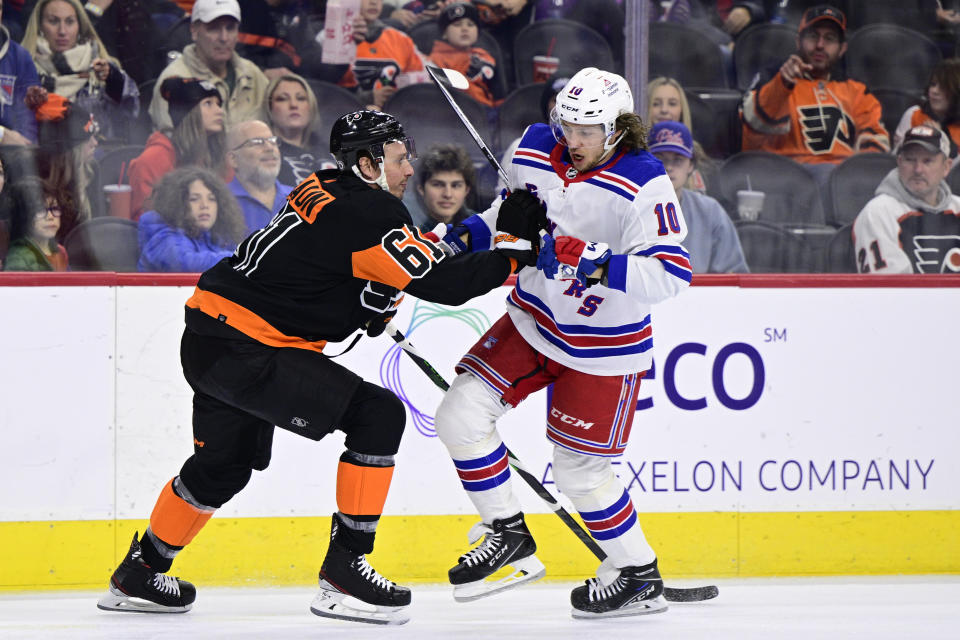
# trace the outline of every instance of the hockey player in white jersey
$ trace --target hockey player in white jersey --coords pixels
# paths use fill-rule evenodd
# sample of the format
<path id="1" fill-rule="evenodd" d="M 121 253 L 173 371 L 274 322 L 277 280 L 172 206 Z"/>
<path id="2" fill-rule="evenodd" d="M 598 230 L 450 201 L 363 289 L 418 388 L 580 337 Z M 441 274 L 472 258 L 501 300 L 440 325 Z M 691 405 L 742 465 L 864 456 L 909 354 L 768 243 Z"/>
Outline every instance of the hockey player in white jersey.
<path id="1" fill-rule="evenodd" d="M 456 229 L 468 250 L 484 250 L 500 244 L 507 233 L 534 242 L 543 235 L 537 269 L 524 268 L 507 300 L 507 311 L 457 364 L 457 376 L 438 409 L 435 429 L 448 449 L 464 487 L 483 520 L 471 533 L 471 542 L 484 541 L 461 557 L 449 573 L 456 600 L 470 600 L 543 577 L 545 570 L 512 488 L 506 450 L 495 421 L 533 392 L 554 384 L 545 433 L 554 446 L 553 471 L 558 489 L 572 501 L 589 530 L 608 557 L 597 574 L 570 594 L 574 617 L 585 618 L 655 613 L 666 609 L 656 555 L 643 535 L 631 498 L 614 473 L 609 459 L 621 455 L 627 445 L 641 379 L 652 364 L 651 305 L 680 293 L 691 280 L 690 258 L 681 244 L 687 230 L 674 189 L 660 162 L 646 151 L 646 127 L 635 113 L 631 91 L 622 76 L 588 67 L 575 74 L 558 95 L 551 125 L 533 124 L 526 130 L 505 171 L 516 189 Z M 486 579 L 507 564 L 514 571 L 502 580 Z M 531 206 L 531 193 L 546 207 Z"/>

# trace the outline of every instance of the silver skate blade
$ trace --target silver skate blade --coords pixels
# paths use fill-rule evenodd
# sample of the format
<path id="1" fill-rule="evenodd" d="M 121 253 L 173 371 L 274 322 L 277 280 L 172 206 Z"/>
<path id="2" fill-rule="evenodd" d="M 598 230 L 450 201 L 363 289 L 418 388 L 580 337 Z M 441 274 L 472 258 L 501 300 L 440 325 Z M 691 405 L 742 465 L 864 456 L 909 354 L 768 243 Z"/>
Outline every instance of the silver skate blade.
<path id="1" fill-rule="evenodd" d="M 141 613 L 185 613 L 191 609 L 193 603 L 180 607 L 172 607 L 161 605 L 139 598 L 130 597 L 111 586 L 108 592 L 98 600 L 97 607 L 102 610 Z"/>
<path id="2" fill-rule="evenodd" d="M 572 617 L 576 619 L 596 619 L 620 617 L 644 615 L 666 612 L 668 605 L 661 595 L 651 600 L 646 600 L 618 609 L 606 612 L 598 613 L 583 611 L 575 608 L 571 610 Z"/>
<path id="3" fill-rule="evenodd" d="M 310 608 L 311 612 L 318 616 L 354 622 L 383 625 L 400 625 L 409 622 L 410 618 L 404 613 L 405 607 L 391 607 L 374 605 L 342 593 L 321 588 L 311 603 Z"/>
<path id="4" fill-rule="evenodd" d="M 514 570 L 511 574 L 497 580 L 481 580 L 454 586 L 454 599 L 458 602 L 468 602 L 483 598 L 526 583 L 538 580 L 545 576 L 545 566 L 536 556 L 532 555 L 513 562 L 508 565 Z"/>

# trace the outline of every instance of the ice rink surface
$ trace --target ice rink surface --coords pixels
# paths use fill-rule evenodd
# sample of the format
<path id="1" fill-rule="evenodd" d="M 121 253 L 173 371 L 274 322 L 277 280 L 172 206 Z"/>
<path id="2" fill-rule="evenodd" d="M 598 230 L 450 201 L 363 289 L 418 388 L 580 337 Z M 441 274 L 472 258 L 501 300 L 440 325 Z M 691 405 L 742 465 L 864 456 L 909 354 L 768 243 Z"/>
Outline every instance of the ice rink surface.
<path id="1" fill-rule="evenodd" d="M 539 583 L 464 605 L 454 602 L 448 585 L 415 585 L 409 624 L 387 627 L 329 620 L 312 615 L 308 608 L 315 591 L 304 587 L 224 589 L 201 588 L 194 609 L 186 614 L 150 614 L 102 612 L 95 607 L 99 592 L 0 593 L 0 638 L 180 639 L 185 638 L 259 639 L 328 638 L 466 638 L 470 640 L 520 638 L 581 639 L 620 638 L 693 639 L 751 639 L 892 638 L 960 639 L 960 577 L 907 577 L 704 580 L 695 584 L 717 583 L 721 595 L 713 601 L 695 604 L 673 604 L 667 612 L 653 615 L 585 622 L 570 618 L 569 599 L 570 583 Z M 673 586 L 688 586 L 694 582 L 676 581 Z"/>

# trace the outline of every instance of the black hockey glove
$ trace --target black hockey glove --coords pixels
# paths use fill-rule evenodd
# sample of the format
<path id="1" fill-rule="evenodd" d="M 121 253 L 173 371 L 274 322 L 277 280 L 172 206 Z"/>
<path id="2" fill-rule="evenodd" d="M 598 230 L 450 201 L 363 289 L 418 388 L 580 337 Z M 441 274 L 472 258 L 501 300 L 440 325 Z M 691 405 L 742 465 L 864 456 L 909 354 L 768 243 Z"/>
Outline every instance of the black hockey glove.
<path id="1" fill-rule="evenodd" d="M 380 335 L 384 332 L 387 325 L 393 318 L 396 312 L 395 310 L 392 310 L 378 314 L 371 319 L 365 324 L 367 337 L 376 337 Z"/>
<path id="2" fill-rule="evenodd" d="M 495 236 L 493 249 L 508 258 L 513 260 L 517 263 L 513 272 L 516 273 L 524 266 L 535 266 L 537 263 L 537 254 L 531 242 L 503 232 L 500 232 Z"/>
<path id="3" fill-rule="evenodd" d="M 529 191 L 517 189 L 511 192 L 500 206 L 496 225 L 497 231 L 502 231 L 533 243 L 539 243 L 539 230 L 548 230 L 549 224 L 544 205 L 538 198 Z"/>

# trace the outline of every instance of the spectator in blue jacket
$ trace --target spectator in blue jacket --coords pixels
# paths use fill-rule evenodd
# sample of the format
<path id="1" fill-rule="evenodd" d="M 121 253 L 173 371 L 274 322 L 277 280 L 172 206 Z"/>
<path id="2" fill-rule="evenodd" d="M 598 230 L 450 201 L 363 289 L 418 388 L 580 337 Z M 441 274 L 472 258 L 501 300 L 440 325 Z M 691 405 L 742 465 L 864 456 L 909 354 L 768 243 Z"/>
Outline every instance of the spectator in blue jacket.
<path id="1" fill-rule="evenodd" d="M 26 106 L 24 99 L 27 87 L 40 84 L 36 67 L 29 53 L 11 38 L 10 34 L 5 26 L 0 26 L 0 145 L 24 145 L 35 143 L 37 138 L 37 124 L 32 110 Z M 3 2 L 0 0 L 0 18 L 2 18 Z"/>
<path id="2" fill-rule="evenodd" d="M 138 263 L 138 271 L 183 272 L 203 272 L 232 253 L 247 233 L 243 215 L 236 201 L 220 178 L 208 170 L 193 166 L 175 170 L 165 175 L 154 188 L 151 198 L 153 209 L 144 213 L 139 220 L 139 241 L 141 254 Z"/>

